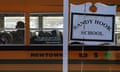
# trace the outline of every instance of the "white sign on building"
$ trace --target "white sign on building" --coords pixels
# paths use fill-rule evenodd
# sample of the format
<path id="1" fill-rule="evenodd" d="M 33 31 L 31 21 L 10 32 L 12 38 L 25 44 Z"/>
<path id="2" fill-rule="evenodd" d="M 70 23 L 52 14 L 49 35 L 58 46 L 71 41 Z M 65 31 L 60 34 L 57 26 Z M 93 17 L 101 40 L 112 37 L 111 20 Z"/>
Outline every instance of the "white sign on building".
<path id="1" fill-rule="evenodd" d="M 71 33 L 70 31 L 71 37 L 70 35 L 71 41 L 85 41 L 84 43 L 92 44 L 92 45 L 104 43 L 113 43 L 114 45 L 115 39 L 114 41 L 115 35 L 114 37 L 115 33 L 115 20 L 116 10 L 116 6 L 110 6 L 104 5 L 100 3 L 96 3 L 95 5 L 97 9 L 97 11 L 95 12 L 88 11 L 91 9 L 89 9 L 92 4 L 90 3 L 86 3 L 86 7 L 84 7 L 84 3 L 83 5 L 75 5 L 71 4 L 70 14 L 71 18 L 70 17 L 71 23 Z M 85 8 L 86 8 L 87 9 L 82 9 Z"/>
<path id="2" fill-rule="evenodd" d="M 72 16 L 71 21 L 71 39 L 73 40 L 77 40 L 92 41 L 104 41 L 113 42 L 114 40 L 114 20 L 115 16 L 113 15 L 109 15 L 95 14 L 91 14 L 75 13 L 74 12 L 70 15 L 72 15 L 71 18 Z M 84 40 L 83 38 L 84 35 Z"/>

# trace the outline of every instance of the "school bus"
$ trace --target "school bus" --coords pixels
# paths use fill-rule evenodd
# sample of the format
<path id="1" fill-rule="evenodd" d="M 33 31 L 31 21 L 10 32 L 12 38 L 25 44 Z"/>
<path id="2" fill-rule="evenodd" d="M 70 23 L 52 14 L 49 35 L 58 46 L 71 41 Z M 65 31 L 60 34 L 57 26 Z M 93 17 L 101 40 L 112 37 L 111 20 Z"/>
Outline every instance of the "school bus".
<path id="1" fill-rule="evenodd" d="M 63 10 L 63 0 L 1 0 L 0 3 L 0 71 L 3 72 L 8 72 L 6 71 L 15 72 L 50 72 L 48 71 L 55 72 L 62 72 L 63 66 L 62 62 L 63 63 L 62 59 L 63 55 L 63 32 L 64 24 L 63 19 L 64 21 Z M 88 2 L 92 2 L 94 5 L 97 1 L 98 2 L 108 5 L 115 5 L 117 6 L 116 25 L 116 32 L 115 30 L 116 38 L 116 45 L 114 46 L 108 46 L 104 45 L 92 46 L 78 45 L 68 44 L 69 51 L 68 56 L 69 60 L 68 61 L 68 68 L 69 72 L 98 72 L 110 72 L 108 71 L 115 72 L 119 72 L 120 70 L 120 58 L 119 54 L 120 36 L 120 1 L 118 0 L 69 0 L 69 5 L 70 3 L 77 4 L 82 4 Z M 84 51 L 82 51 L 83 46 L 84 47 Z"/>

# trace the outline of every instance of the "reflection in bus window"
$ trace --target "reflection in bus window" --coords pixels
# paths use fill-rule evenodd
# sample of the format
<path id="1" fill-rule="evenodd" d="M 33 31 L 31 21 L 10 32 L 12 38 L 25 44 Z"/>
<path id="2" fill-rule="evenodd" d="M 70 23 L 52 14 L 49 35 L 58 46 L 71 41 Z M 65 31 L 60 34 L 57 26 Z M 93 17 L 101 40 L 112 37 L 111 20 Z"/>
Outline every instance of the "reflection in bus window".
<path id="1" fill-rule="evenodd" d="M 63 32 L 62 34 L 63 30 L 63 16 L 60 12 L 60 14 L 58 13 L 54 13 L 56 14 L 52 13 L 53 14 L 49 13 L 44 14 L 40 13 L 34 13 L 36 14 L 32 13 L 30 17 L 30 44 L 62 44 L 62 38 L 63 34 L 62 36 Z M 37 21 L 33 23 L 31 19 L 33 19 L 33 17 L 36 17 L 36 20 L 33 21 Z M 34 29 L 32 26 L 34 23 Z"/>
<path id="2" fill-rule="evenodd" d="M 13 33 L 12 34 L 13 38 L 13 42 L 19 44 L 23 44 L 24 42 L 24 32 L 25 34 L 24 29 L 24 22 L 20 21 L 18 21 L 16 27 L 17 30 Z"/>
<path id="3" fill-rule="evenodd" d="M 56 16 L 44 16 L 43 19 L 43 28 L 63 28 L 63 17 L 59 16 L 55 17 Z"/>
<path id="4" fill-rule="evenodd" d="M 0 13 L 0 24 L 1 22 L 0 29 L 0 45 L 7 45 L 12 44 L 12 45 L 16 44 L 14 45 L 19 44 L 24 44 L 24 34 L 25 36 L 24 31 L 25 28 L 24 27 L 25 18 L 23 13 Z"/>
<path id="5" fill-rule="evenodd" d="M 7 28 L 16 28 L 17 23 L 18 21 L 22 21 L 25 22 L 25 18 L 20 16 L 5 16 L 4 19 L 4 27 Z"/>
<path id="6" fill-rule="evenodd" d="M 56 30 L 48 31 L 44 31 L 46 30 L 42 31 L 38 31 L 38 36 L 37 33 L 30 38 L 31 44 L 62 44 L 62 32 Z"/>

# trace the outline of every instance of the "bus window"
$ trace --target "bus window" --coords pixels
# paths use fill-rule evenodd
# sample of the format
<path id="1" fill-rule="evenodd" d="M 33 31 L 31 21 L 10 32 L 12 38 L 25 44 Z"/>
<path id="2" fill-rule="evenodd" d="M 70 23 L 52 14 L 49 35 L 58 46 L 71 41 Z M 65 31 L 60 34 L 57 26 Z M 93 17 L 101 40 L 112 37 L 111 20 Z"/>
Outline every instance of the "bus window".
<path id="1" fill-rule="evenodd" d="M 63 17 L 62 13 L 31 13 L 30 16 L 30 44 L 62 44 L 62 40 L 63 28 Z"/>
<path id="2" fill-rule="evenodd" d="M 0 45 L 8 45 L 12 44 L 13 45 L 20 44 L 24 44 L 24 34 L 25 36 L 24 32 L 25 28 L 24 29 L 25 21 L 24 13 L 0 13 L 0 24 L 1 22 L 0 29 Z"/>
<path id="3" fill-rule="evenodd" d="M 116 43 L 119 47 L 120 45 L 120 13 L 118 11 L 116 18 L 116 33 L 115 31 L 116 39 Z"/>

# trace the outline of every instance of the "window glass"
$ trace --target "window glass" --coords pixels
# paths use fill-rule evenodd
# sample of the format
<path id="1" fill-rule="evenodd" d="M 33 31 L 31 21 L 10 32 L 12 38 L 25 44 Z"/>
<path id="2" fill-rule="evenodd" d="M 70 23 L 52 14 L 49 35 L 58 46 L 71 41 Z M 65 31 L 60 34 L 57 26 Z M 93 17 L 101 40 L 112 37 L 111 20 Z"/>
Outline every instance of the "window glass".
<path id="1" fill-rule="evenodd" d="M 63 28 L 63 17 L 61 16 L 54 16 L 56 17 L 52 16 L 46 16 L 48 17 L 44 16 L 43 19 L 43 28 Z"/>
<path id="2" fill-rule="evenodd" d="M 33 16 L 31 17 L 30 18 L 30 28 L 39 28 L 38 21 L 38 17 L 36 16 L 37 17 Z"/>
<path id="3" fill-rule="evenodd" d="M 120 34 L 120 16 L 116 16 L 116 24 L 117 30 L 116 28 L 117 32 L 119 32 Z"/>
<path id="4" fill-rule="evenodd" d="M 1 22 L 0 29 L 0 45 L 13 45 L 20 44 L 24 44 L 25 30 L 25 20 L 24 13 L 0 13 L 0 24 Z"/>
<path id="5" fill-rule="evenodd" d="M 4 17 L 5 22 L 4 20 L 5 23 L 5 28 L 15 28 L 16 27 L 16 23 L 19 21 L 21 21 L 25 22 L 25 17 Z"/>
<path id="6" fill-rule="evenodd" d="M 119 13 L 116 17 L 116 35 L 115 33 L 116 37 L 116 45 L 120 46 L 120 15 Z"/>
<path id="7" fill-rule="evenodd" d="M 39 13 L 34 13 L 36 14 L 32 13 L 30 17 L 30 19 L 32 19 L 33 16 L 35 20 L 34 21 L 32 20 L 30 20 L 30 44 L 62 44 L 62 39 L 63 25 L 63 15 L 58 13 L 53 14 L 55 13 L 50 14 L 52 13 L 43 13 L 45 14 Z M 32 26 L 33 24 L 34 26 L 34 27 Z"/>

